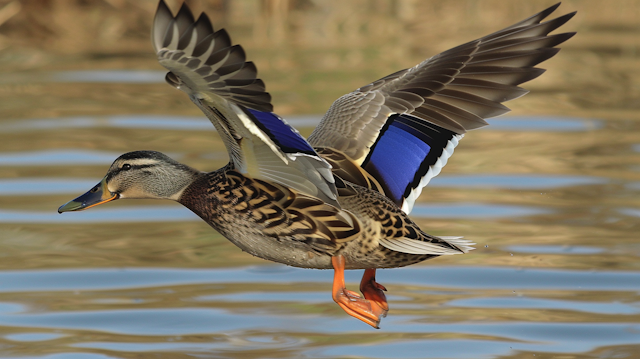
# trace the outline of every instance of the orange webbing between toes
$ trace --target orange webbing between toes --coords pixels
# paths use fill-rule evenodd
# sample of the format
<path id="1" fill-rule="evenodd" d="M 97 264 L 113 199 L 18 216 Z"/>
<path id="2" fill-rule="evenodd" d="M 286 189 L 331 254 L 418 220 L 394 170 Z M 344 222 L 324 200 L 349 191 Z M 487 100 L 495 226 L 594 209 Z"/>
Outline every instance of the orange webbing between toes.
<path id="1" fill-rule="evenodd" d="M 342 255 L 332 257 L 332 262 L 334 269 L 334 278 L 332 292 L 333 299 L 346 313 L 368 324 L 377 329 L 379 329 L 378 325 L 380 321 L 380 316 L 386 316 L 386 309 L 382 308 L 379 304 L 370 301 L 361 297 L 355 292 L 347 290 L 345 285 L 344 276 L 345 260 Z M 386 304 L 386 300 L 383 302 Z"/>

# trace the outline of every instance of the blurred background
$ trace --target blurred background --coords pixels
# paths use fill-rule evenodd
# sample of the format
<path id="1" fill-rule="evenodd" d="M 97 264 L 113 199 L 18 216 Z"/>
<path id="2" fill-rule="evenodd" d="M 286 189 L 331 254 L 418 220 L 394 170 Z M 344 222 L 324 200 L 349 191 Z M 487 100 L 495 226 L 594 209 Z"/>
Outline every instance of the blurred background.
<path id="1" fill-rule="evenodd" d="M 0 357 L 5 358 L 314 358 L 640 358 L 640 100 L 640 0 L 566 0 L 551 18 L 576 10 L 579 14 L 556 32 L 578 31 L 557 56 L 539 66 L 549 71 L 525 86 L 532 93 L 506 104 L 514 111 L 467 135 L 440 176 L 424 190 L 411 217 L 433 235 L 462 235 L 478 243 L 476 251 L 463 256 L 443 257 L 407 268 L 380 271 L 378 281 L 387 287 L 391 310 L 378 332 L 343 313 L 330 299 L 332 272 L 294 269 L 247 256 L 178 204 L 155 201 L 120 201 L 79 213 L 56 214 L 57 207 L 94 186 L 119 153 L 144 149 L 158 150 L 201 170 L 214 170 L 227 163 L 227 153 L 211 125 L 183 93 L 164 83 L 164 69 L 157 63 L 149 38 L 156 0 L 17 0 L 0 2 Z M 196 15 L 206 10 L 216 28 L 226 28 L 234 42 L 242 45 L 272 95 L 275 110 L 307 136 L 334 99 L 380 77 L 415 64 L 446 49 L 506 27 L 552 5 L 553 1 L 531 0 L 365 0 L 343 1 L 297 0 L 187 1 Z M 352 290 L 358 288 L 359 270 L 346 277 Z M 166 1 L 175 13 L 182 2 Z"/>

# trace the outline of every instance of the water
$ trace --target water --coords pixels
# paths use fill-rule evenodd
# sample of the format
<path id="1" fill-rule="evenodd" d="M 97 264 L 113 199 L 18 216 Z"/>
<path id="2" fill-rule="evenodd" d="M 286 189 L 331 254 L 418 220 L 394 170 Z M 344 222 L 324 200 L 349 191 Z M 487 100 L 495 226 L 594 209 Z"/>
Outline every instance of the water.
<path id="1" fill-rule="evenodd" d="M 212 126 L 182 94 L 164 83 L 147 37 L 155 2 L 109 1 L 109 5 L 76 6 L 61 2 L 44 13 L 16 3 L 0 10 L 0 64 L 0 332 L 0 358 L 77 359 L 140 358 L 396 358 L 567 359 L 640 357 L 640 138 L 638 32 L 640 1 L 629 0 L 612 7 L 597 1 L 565 1 L 560 11 L 580 11 L 566 29 L 580 31 L 555 58 L 543 65 L 550 71 L 526 87 L 533 92 L 508 104 L 514 111 L 508 116 L 489 120 L 491 126 L 468 133 L 443 171 L 423 192 L 411 217 L 428 232 L 437 235 L 461 235 L 477 243 L 476 250 L 466 255 L 443 257 L 405 268 L 379 271 L 377 280 L 386 286 L 391 310 L 377 331 L 348 316 L 330 299 L 332 272 L 291 268 L 264 261 L 243 253 L 182 206 L 162 201 L 118 201 L 82 212 L 57 215 L 57 207 L 94 186 L 119 153 L 152 148 L 204 171 L 224 166 L 227 155 Z M 455 2 L 423 1 L 418 2 L 374 1 L 363 8 L 356 2 L 312 2 L 261 10 L 257 2 L 230 2 L 226 8 L 207 7 L 215 24 L 223 24 L 255 61 L 280 114 L 307 136 L 334 99 L 353 89 L 459 43 L 507 25 L 549 5 L 541 0 L 504 2 L 467 0 Z M 348 287 L 357 289 L 361 271 L 346 272 Z"/>

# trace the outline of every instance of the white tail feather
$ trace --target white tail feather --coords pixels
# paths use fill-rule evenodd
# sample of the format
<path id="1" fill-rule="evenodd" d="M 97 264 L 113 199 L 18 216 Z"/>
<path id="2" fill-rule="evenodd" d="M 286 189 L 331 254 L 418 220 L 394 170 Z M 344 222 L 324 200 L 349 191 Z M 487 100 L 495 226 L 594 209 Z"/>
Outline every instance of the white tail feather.
<path id="1" fill-rule="evenodd" d="M 467 240 L 460 236 L 441 236 L 439 238 L 455 246 L 461 250 L 465 253 L 467 253 L 470 251 L 475 249 L 475 248 L 471 246 L 477 244 L 468 240 Z"/>

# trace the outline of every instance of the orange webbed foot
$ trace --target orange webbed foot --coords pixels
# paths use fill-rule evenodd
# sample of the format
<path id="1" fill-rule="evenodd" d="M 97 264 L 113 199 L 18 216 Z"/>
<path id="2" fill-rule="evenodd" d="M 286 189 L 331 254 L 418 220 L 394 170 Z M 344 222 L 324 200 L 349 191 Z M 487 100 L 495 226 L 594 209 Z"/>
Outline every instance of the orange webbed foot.
<path id="1" fill-rule="evenodd" d="M 377 329 L 381 318 L 386 316 L 388 308 L 385 298 L 383 302 L 384 307 L 379 304 L 377 300 L 373 301 L 366 298 L 370 291 L 364 292 L 365 299 L 356 293 L 345 288 L 344 275 L 345 260 L 343 256 L 337 256 L 332 258 L 332 262 L 335 269 L 333 287 L 333 299 L 346 313 L 368 324 Z M 376 290 L 382 292 L 376 286 Z M 384 298 L 384 293 L 381 297 Z M 385 287 L 379 286 L 383 289 Z"/>
<path id="2" fill-rule="evenodd" d="M 385 293 L 383 292 L 387 289 L 382 285 L 375 281 L 375 275 L 376 269 L 366 269 L 360 284 L 360 289 L 366 299 L 371 301 L 381 308 L 384 312 L 383 317 L 385 316 L 389 309 Z"/>

